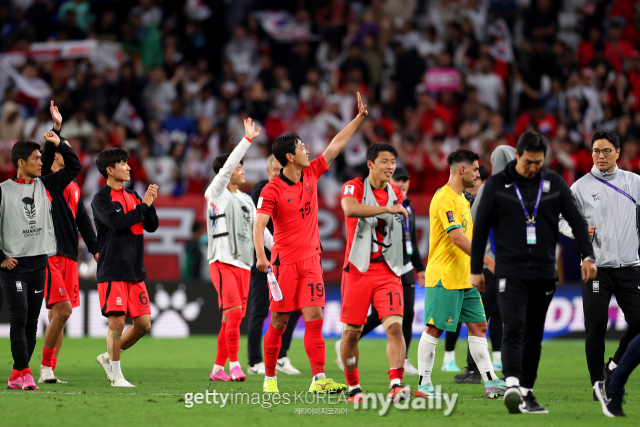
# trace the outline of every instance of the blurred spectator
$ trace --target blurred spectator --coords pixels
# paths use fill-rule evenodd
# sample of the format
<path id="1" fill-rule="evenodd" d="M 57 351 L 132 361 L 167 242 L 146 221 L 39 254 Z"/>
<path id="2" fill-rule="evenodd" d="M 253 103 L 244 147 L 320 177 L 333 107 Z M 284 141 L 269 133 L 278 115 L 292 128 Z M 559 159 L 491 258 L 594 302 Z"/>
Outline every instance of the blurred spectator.
<path id="1" fill-rule="evenodd" d="M 177 97 L 176 86 L 181 77 L 177 72 L 173 79 L 167 80 L 165 72 L 161 67 L 150 68 L 148 75 L 148 81 L 144 88 L 142 96 L 143 96 L 147 116 L 163 120 L 168 116 L 171 110 L 171 102 Z"/>
<path id="2" fill-rule="evenodd" d="M 494 111 L 502 111 L 505 99 L 505 93 L 502 81 L 498 75 L 492 72 L 493 66 L 493 59 L 487 54 L 482 54 L 478 61 L 478 68 L 477 72 L 467 77 L 467 82 L 475 87 L 478 92 L 478 101 L 488 106 Z"/>
<path id="3" fill-rule="evenodd" d="M 91 5 L 89 1 L 85 0 L 69 0 L 61 5 L 57 15 L 60 20 L 66 20 L 75 19 L 74 26 L 77 27 L 82 33 L 86 34 L 89 32 L 90 26 L 95 17 L 91 13 Z"/>
<path id="4" fill-rule="evenodd" d="M 18 140 L 22 137 L 25 125 L 24 121 L 20 116 L 18 105 L 14 101 L 8 100 L 2 105 L 0 121 L 0 141 L 14 141 Z"/>
<path id="5" fill-rule="evenodd" d="M 176 130 L 181 132 L 187 135 L 187 137 L 197 134 L 197 124 L 192 118 L 185 115 L 183 109 L 183 105 L 182 100 L 176 99 L 171 102 L 171 113 L 162 123 L 163 129 L 171 133 Z"/>
<path id="6" fill-rule="evenodd" d="M 206 229 L 202 223 L 197 222 L 192 225 L 192 232 L 191 239 L 186 243 L 184 251 L 184 256 L 182 264 L 182 279 L 186 280 L 199 279 L 201 278 L 200 272 L 203 260 L 204 259 L 200 242 L 201 237 L 206 233 Z"/>

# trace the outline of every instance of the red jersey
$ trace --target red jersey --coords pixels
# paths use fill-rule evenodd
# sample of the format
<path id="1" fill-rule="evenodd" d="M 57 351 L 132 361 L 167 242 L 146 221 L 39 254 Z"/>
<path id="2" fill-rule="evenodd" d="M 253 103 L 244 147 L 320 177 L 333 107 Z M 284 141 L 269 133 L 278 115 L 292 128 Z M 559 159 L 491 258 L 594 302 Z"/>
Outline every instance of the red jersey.
<path id="1" fill-rule="evenodd" d="M 349 217 L 345 217 L 346 228 L 347 244 L 343 268 L 351 273 L 357 273 L 360 271 L 348 261 L 357 225 L 358 218 Z M 356 199 L 361 204 L 364 196 L 364 183 L 369 181 L 365 178 L 357 178 L 344 183 L 342 191 L 342 198 L 352 197 Z M 368 271 L 360 274 L 383 275 L 390 274 L 396 276 L 386 262 L 382 261 L 382 248 L 380 245 L 378 251 L 371 254 L 371 262 Z M 373 193 L 379 206 L 385 206 L 388 201 L 389 195 L 386 188 L 382 189 L 373 189 Z M 381 242 L 384 238 L 380 232 L 384 230 L 384 220 L 378 220 L 378 227 L 376 227 L 376 232 L 377 240 Z M 398 204 L 402 204 L 403 200 L 403 192 L 396 186 L 391 184 L 397 198 Z"/>
<path id="2" fill-rule="evenodd" d="M 264 187 L 261 192 L 257 207 L 257 213 L 267 214 L 272 218 L 274 226 L 274 245 L 271 252 L 271 264 L 276 265 L 288 265 L 312 257 L 321 253 L 321 248 L 318 224 L 318 212 L 317 185 L 319 177 L 329 169 L 322 155 L 312 161 L 310 165 L 302 171 L 301 181 L 294 183 L 281 173 Z"/>

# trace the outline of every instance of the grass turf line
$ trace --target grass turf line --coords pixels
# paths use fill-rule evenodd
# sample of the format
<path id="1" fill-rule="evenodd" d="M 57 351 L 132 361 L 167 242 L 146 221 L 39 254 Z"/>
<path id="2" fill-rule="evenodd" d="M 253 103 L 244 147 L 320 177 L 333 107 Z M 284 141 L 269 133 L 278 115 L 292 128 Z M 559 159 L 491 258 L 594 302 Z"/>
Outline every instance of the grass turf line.
<path id="1" fill-rule="evenodd" d="M 540 403 L 549 409 L 550 415 L 508 415 L 501 400 L 485 399 L 482 385 L 459 385 L 452 382 L 453 373 L 440 372 L 444 350 L 443 341 L 438 346 L 433 378 L 434 383 L 442 385 L 443 392 L 459 393 L 458 404 L 452 415 L 446 419 L 440 411 L 400 411 L 393 408 L 382 418 L 373 410 L 353 410 L 353 404 L 329 405 L 283 404 L 266 408 L 255 405 L 229 405 L 221 409 L 218 405 L 202 403 L 189 409 L 185 408 L 184 394 L 211 391 L 224 392 L 261 393 L 263 376 L 248 375 L 245 383 L 210 382 L 208 376 L 214 361 L 216 344 L 215 336 L 194 336 L 183 340 L 144 338 L 130 350 L 123 353 L 122 369 L 126 379 L 136 385 L 136 389 L 111 387 L 102 369 L 96 362 L 96 356 L 104 351 L 104 339 L 65 339 L 56 372 L 67 384 L 39 384 L 40 391 L 1 390 L 0 395 L 0 409 L 4 425 L 65 426 L 127 426 L 148 427 L 185 425 L 226 425 L 231 422 L 238 426 L 282 426 L 283 422 L 294 422 L 296 426 L 343 423 L 350 426 L 421 425 L 432 422 L 454 426 L 471 426 L 554 425 L 599 426 L 613 421 L 618 425 L 638 425 L 640 421 L 640 374 L 634 372 L 627 386 L 626 419 L 609 420 L 602 415 L 599 403 L 593 401 L 587 372 L 583 340 L 556 340 L 544 342 L 539 374 L 534 392 Z M 360 365 L 361 386 L 368 392 L 387 393 L 389 384 L 384 340 L 364 340 L 360 342 L 361 357 Z M 289 354 L 292 364 L 303 373 L 297 376 L 278 375 L 280 393 L 308 390 L 311 375 L 302 340 L 294 340 Z M 335 365 L 334 339 L 326 342 L 327 376 L 345 384 L 344 374 Z M 348 415 L 295 415 L 295 408 L 348 408 Z M 12 365 L 9 339 L 0 339 L 0 365 L 8 378 Z M 39 340 L 30 365 L 37 381 L 41 358 L 42 339 Z M 466 356 L 466 343 L 461 339 L 456 349 L 458 366 L 463 367 Z M 246 340 L 244 336 L 241 343 L 240 361 L 246 374 Z M 410 347 L 409 357 L 416 366 L 417 339 Z M 417 376 L 406 376 L 404 382 L 417 390 Z M 612 355 L 618 343 L 609 340 L 606 355 Z"/>

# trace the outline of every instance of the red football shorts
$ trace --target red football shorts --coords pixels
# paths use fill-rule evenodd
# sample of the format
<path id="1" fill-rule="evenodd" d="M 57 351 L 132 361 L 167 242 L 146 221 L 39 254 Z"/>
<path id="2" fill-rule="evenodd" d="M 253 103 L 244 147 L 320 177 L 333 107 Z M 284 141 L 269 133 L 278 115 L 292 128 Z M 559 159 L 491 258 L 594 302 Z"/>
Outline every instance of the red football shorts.
<path id="1" fill-rule="evenodd" d="M 273 266 L 274 273 L 276 276 L 283 298 L 279 301 L 274 301 L 270 294 L 270 310 L 276 312 L 290 312 L 299 310 L 305 307 L 314 306 L 324 307 L 325 297 L 322 267 L 319 254 L 318 255 L 287 265 Z"/>
<path id="2" fill-rule="evenodd" d="M 219 307 L 220 311 L 233 307 L 241 306 L 243 318 L 246 313 L 247 303 L 250 285 L 250 271 L 221 262 L 217 261 L 209 264 L 209 268 L 211 279 L 218 294 Z"/>
<path id="3" fill-rule="evenodd" d="M 98 287 L 101 309 L 103 316 L 116 315 L 120 315 L 124 314 L 128 317 L 134 318 L 151 313 L 148 294 L 144 281 L 136 282 L 113 281 L 109 282 L 98 283 Z"/>
<path id="4" fill-rule="evenodd" d="M 393 275 L 381 275 L 377 276 L 343 272 L 341 288 L 341 299 L 342 303 L 341 322 L 353 325 L 365 325 L 371 301 L 377 311 L 380 319 L 390 315 L 396 315 L 403 316 L 404 307 L 402 283 L 400 277 Z"/>
<path id="5" fill-rule="evenodd" d="M 46 271 L 46 275 L 44 295 L 45 303 L 47 309 L 51 309 L 54 304 L 65 301 L 70 301 L 73 308 L 80 306 L 79 291 L 79 284 L 77 262 L 61 255 L 56 255 L 48 259 L 49 265 Z"/>

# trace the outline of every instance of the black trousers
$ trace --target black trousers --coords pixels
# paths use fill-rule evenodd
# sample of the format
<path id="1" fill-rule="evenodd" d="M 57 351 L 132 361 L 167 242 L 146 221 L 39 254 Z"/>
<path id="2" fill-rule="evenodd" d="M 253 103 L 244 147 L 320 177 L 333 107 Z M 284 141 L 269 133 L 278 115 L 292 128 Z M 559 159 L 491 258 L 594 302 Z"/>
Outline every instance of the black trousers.
<path id="1" fill-rule="evenodd" d="M 485 291 L 482 295 L 482 300 L 487 320 L 489 322 L 488 327 L 492 345 L 492 351 L 501 351 L 503 331 L 503 326 L 502 319 L 497 301 L 497 289 L 495 277 L 488 269 L 484 269 L 485 283 Z M 454 351 L 455 347 L 460 331 L 460 323 L 455 333 L 447 331 L 445 335 L 445 351 Z M 467 356 L 467 366 L 470 371 L 476 370 L 477 367 L 468 349 Z"/>
<path id="2" fill-rule="evenodd" d="M 629 327 L 621 339 L 617 350 L 613 358 L 614 363 L 618 364 L 630 342 L 640 331 L 640 267 L 629 267 L 625 268 L 598 268 L 598 274 L 594 280 L 583 283 L 582 290 L 584 319 L 586 332 L 585 347 L 588 367 L 592 384 L 596 381 L 604 381 L 604 372 L 605 338 L 608 322 L 608 312 L 611 296 L 615 294 L 618 305 L 623 312 Z"/>
<path id="3" fill-rule="evenodd" d="M 401 277 L 402 281 L 403 289 L 404 307 L 402 329 L 406 345 L 407 353 L 412 339 L 412 327 L 414 316 L 415 290 L 415 283 L 413 271 L 411 271 Z M 372 310 L 368 317 L 365 325 L 360 337 L 360 339 L 366 335 L 381 324 L 377 310 L 372 306 Z"/>
<path id="4" fill-rule="evenodd" d="M 251 296 L 251 309 L 248 326 L 248 353 L 249 365 L 252 366 L 263 361 L 262 350 L 262 330 L 265 319 L 269 316 L 270 294 L 266 274 L 261 272 L 252 265 L 251 274 L 250 290 Z M 290 316 L 287 327 L 282 336 L 282 344 L 278 358 L 286 357 L 288 350 L 290 346 L 294 330 L 300 316 L 299 312 L 293 311 Z"/>
<path id="5" fill-rule="evenodd" d="M 9 270 L 2 269 L 0 273 L 0 282 L 9 311 L 10 319 L 10 335 L 11 349 L 14 362 L 13 369 L 20 370 L 27 369 L 36 344 L 36 335 L 39 316 L 43 301 L 46 272 L 46 267 L 32 272 L 23 274 L 15 273 Z"/>
<path id="6" fill-rule="evenodd" d="M 503 373 L 505 377 L 518 377 L 521 386 L 527 388 L 533 388 L 536 378 L 541 352 L 541 342 L 543 337 L 544 325 L 548 308 L 556 288 L 555 279 L 549 280 L 525 280 L 509 277 L 497 277 L 498 297 L 498 302 L 504 325 L 504 331 L 502 349 Z"/>

